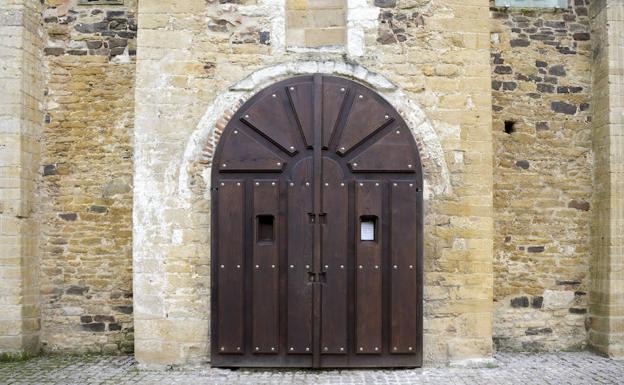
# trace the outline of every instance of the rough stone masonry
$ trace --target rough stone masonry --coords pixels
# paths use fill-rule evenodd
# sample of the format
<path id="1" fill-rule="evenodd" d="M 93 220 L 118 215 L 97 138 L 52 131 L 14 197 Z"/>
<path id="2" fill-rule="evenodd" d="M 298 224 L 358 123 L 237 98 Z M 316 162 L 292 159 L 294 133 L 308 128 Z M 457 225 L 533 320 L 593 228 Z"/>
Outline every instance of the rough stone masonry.
<path id="1" fill-rule="evenodd" d="M 622 174 L 621 128 L 622 4 L 615 0 L 570 0 L 567 9 L 525 9 L 498 7 L 490 0 L 179 0 L 91 0 L 5 0 L 0 7 L 0 81 L 4 91 L 0 107 L 0 353 L 12 356 L 42 352 L 134 354 L 142 364 L 179 364 L 209 361 L 210 299 L 210 169 L 220 133 L 240 104 L 268 85 L 291 76 L 320 72 L 348 77 L 369 86 L 392 103 L 409 125 L 425 164 L 424 352 L 426 365 L 488 361 L 494 350 L 535 351 L 579 350 L 589 346 L 617 359 L 623 357 L 622 212 Z"/>

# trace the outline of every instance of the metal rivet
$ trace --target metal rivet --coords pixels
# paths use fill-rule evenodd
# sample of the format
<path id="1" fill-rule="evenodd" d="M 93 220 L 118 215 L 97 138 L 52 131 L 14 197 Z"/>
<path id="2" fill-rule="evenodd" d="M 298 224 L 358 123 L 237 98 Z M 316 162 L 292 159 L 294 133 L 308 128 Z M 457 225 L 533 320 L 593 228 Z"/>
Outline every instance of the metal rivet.
<path id="1" fill-rule="evenodd" d="M 341 88 L 340 90 L 341 92 L 345 92 L 345 88 Z"/>
<path id="2" fill-rule="evenodd" d="M 290 90 L 294 90 L 296 88 L 291 86 L 290 89 Z"/>
<path id="3" fill-rule="evenodd" d="M 393 347 L 393 350 L 396 351 L 399 349 L 397 347 Z"/>
<path id="4" fill-rule="evenodd" d="M 311 184 L 308 182 L 306 182 L 305 185 L 308 186 Z"/>
<path id="5" fill-rule="evenodd" d="M 380 349 L 377 347 L 375 347 L 374 350 L 377 351 Z"/>
<path id="6" fill-rule="evenodd" d="M 259 347 L 255 347 L 255 350 L 258 351 L 259 349 Z"/>
<path id="7" fill-rule="evenodd" d="M 327 265 L 325 265 L 325 269 L 328 269 L 329 266 Z"/>
<path id="8" fill-rule="evenodd" d="M 344 269 L 344 265 L 340 265 L 340 268 L 343 269 Z"/>
<path id="9" fill-rule="evenodd" d="M 310 265 L 306 265 L 306 269 L 309 269 L 310 267 Z"/>
<path id="10" fill-rule="evenodd" d="M 255 185 L 258 186 L 261 184 L 258 182 L 256 182 Z"/>
<path id="11" fill-rule="evenodd" d="M 364 97 L 361 93 L 358 97 L 361 99 Z"/>
<path id="12" fill-rule="evenodd" d="M 409 347 L 408 350 L 411 351 L 412 349 L 412 347 Z"/>
<path id="13" fill-rule="evenodd" d="M 345 147 L 341 147 L 340 149 L 341 151 L 345 151 L 346 150 Z"/>
<path id="14" fill-rule="evenodd" d="M 359 350 L 362 351 L 363 351 L 363 347 L 360 347 Z"/>
<path id="15" fill-rule="evenodd" d="M 394 265 L 393 268 L 396 269 L 399 267 L 396 265 Z"/>
<path id="16" fill-rule="evenodd" d="M 344 351 L 344 348 L 342 347 L 340 347 L 340 351 Z"/>
<path id="17" fill-rule="evenodd" d="M 274 351 L 276 349 L 273 347 L 271 347 L 271 351 Z"/>
<path id="18" fill-rule="evenodd" d="M 275 265 L 271 265 L 271 266 L 274 270 L 275 266 Z"/>
<path id="19" fill-rule="evenodd" d="M 377 265 L 375 265 L 374 268 L 377 269 L 380 267 Z"/>
<path id="20" fill-rule="evenodd" d="M 344 184 L 343 182 L 339 184 L 343 187 L 345 186 L 345 183 Z"/>
<path id="21" fill-rule="evenodd" d="M 275 98 L 278 96 L 276 94 L 272 94 L 272 97 Z"/>
<path id="22" fill-rule="evenodd" d="M 290 150 L 295 150 L 295 147 L 294 146 L 290 146 Z"/>
<path id="23" fill-rule="evenodd" d="M 240 347 L 236 347 L 236 350 L 239 351 L 242 349 Z"/>
<path id="24" fill-rule="evenodd" d="M 292 347 L 288 350 L 293 351 L 294 351 L 294 347 Z"/>
<path id="25" fill-rule="evenodd" d="M 239 182 L 237 182 L 237 186 L 241 186 L 241 183 Z"/>
<path id="26" fill-rule="evenodd" d="M 364 267 L 361 265 L 359 265 L 359 269 L 362 269 Z"/>
<path id="27" fill-rule="evenodd" d="M 259 269 L 259 265 L 255 265 L 255 268 L 258 269 Z"/>
<path id="28" fill-rule="evenodd" d="M 307 346 L 305 350 L 308 351 L 311 349 L 308 347 Z"/>
<path id="29" fill-rule="evenodd" d="M 375 183 L 375 186 L 379 186 L 379 183 Z"/>
<path id="30" fill-rule="evenodd" d="M 390 116 L 386 114 L 384 117 L 385 119 L 389 119 L 390 117 Z"/>
<path id="31" fill-rule="evenodd" d="M 410 182 L 409 187 L 413 187 L 413 184 L 411 183 Z"/>
<path id="32" fill-rule="evenodd" d="M 327 351 L 329 350 L 328 347 L 324 347 L 324 350 Z"/>
<path id="33" fill-rule="evenodd" d="M 277 162 L 277 166 L 281 166 L 282 163 L 281 162 Z"/>
<path id="34" fill-rule="evenodd" d="M 238 130 L 234 130 L 234 134 L 238 134 Z"/>
<path id="35" fill-rule="evenodd" d="M 225 182 L 224 184 L 222 181 L 221 186 L 225 186 Z"/>
<path id="36" fill-rule="evenodd" d="M 363 186 L 363 183 L 359 183 L 360 186 Z"/>
<path id="37" fill-rule="evenodd" d="M 221 351 L 225 351 L 225 347 L 221 347 Z"/>
<path id="38" fill-rule="evenodd" d="M 274 182 L 272 182 L 272 186 L 275 186 L 277 184 Z"/>
<path id="39" fill-rule="evenodd" d="M 353 163 L 353 167 L 357 167 L 358 164 L 357 163 Z"/>
<path id="40" fill-rule="evenodd" d="M 328 187 L 329 185 L 329 183 L 325 183 L 325 186 Z"/>
<path id="41" fill-rule="evenodd" d="M 413 265 L 409 265 L 409 268 L 412 269 L 413 269 Z"/>
<path id="42" fill-rule="evenodd" d="M 413 166 L 410 164 L 408 164 L 408 168 L 412 168 Z"/>
<path id="43" fill-rule="evenodd" d="M 222 167 L 227 167 L 227 164 L 223 163 L 225 164 L 222 164 Z"/>
<path id="44" fill-rule="evenodd" d="M 399 185 L 397 183 L 393 183 L 393 187 L 394 185 L 395 187 Z"/>
<path id="45" fill-rule="evenodd" d="M 251 117 L 248 115 L 243 116 L 246 118 L 247 118 Z"/>
<path id="46" fill-rule="evenodd" d="M 222 268 L 222 270 L 225 266 L 223 264 L 219 266 Z"/>
<path id="47" fill-rule="evenodd" d="M 294 186 L 294 182 L 293 184 L 291 181 L 290 186 Z"/>
<path id="48" fill-rule="evenodd" d="M 241 265 L 236 265 L 237 269 L 240 269 L 241 267 Z"/>
<path id="49" fill-rule="evenodd" d="M 397 129 L 396 134 L 400 134 L 400 131 L 398 130 Z"/>

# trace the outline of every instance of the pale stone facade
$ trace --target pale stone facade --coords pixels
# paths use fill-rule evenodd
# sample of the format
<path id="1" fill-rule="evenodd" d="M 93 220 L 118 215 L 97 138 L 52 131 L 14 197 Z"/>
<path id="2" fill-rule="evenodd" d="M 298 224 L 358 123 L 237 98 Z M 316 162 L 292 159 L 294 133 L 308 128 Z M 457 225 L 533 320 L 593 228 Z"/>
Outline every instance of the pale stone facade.
<path id="1" fill-rule="evenodd" d="M 589 271 L 591 248 L 589 244 L 592 194 L 591 107 L 592 102 L 590 20 L 586 1 L 577 1 L 564 11 L 492 9 L 492 53 L 493 123 L 495 158 L 494 184 L 495 236 L 494 256 L 495 276 L 494 293 L 495 305 L 494 340 L 499 349 L 532 350 L 583 348 L 587 342 L 585 324 L 588 309 Z"/>
<path id="2" fill-rule="evenodd" d="M 621 133 L 624 123 L 624 102 L 622 98 L 624 81 L 624 3 L 598 0 L 592 3 L 591 14 L 593 21 L 592 42 L 595 58 L 593 74 L 594 98 L 594 128 L 593 132 L 594 168 L 594 220 L 592 228 L 593 253 L 590 292 L 590 311 L 589 342 L 600 351 L 613 357 L 624 358 L 624 282 L 623 278 L 624 236 L 622 229 L 624 222 L 624 184 L 622 178 L 624 174 L 624 138 Z"/>
<path id="3" fill-rule="evenodd" d="M 81 4 L 76 0 L 9 0 L 0 7 L 0 79 L 11 92 L 0 103 L 0 153 L 2 176 L 0 275 L 4 292 L 0 297 L 0 352 L 13 354 L 45 351 L 118 353 L 134 351 L 142 364 L 182 364 L 209 361 L 210 307 L 210 174 L 212 157 L 223 128 L 240 105 L 267 85 L 300 74 L 322 73 L 350 78 L 372 88 L 392 104 L 408 124 L 419 147 L 425 174 L 424 351 L 425 365 L 487 362 L 494 350 L 542 350 L 581 349 L 589 344 L 614 357 L 622 356 L 620 254 L 621 205 L 618 201 L 620 102 L 618 91 L 622 32 L 604 20 L 621 20 L 622 10 L 603 1 L 577 0 L 565 11 L 537 10 L 529 12 L 496 8 L 487 0 L 239 0 L 126 0 L 123 5 Z"/>
<path id="4" fill-rule="evenodd" d="M 36 190 L 40 165 L 40 145 L 42 118 L 43 88 L 42 53 L 43 35 L 41 25 L 40 3 L 9 0 L 0 4 L 0 83 L 3 89 L 0 101 L 0 268 L 0 289 L 3 293 L 0 299 L 0 353 L 12 354 L 35 354 L 39 348 L 40 310 L 38 273 L 39 265 L 38 243 L 40 230 L 36 216 Z"/>

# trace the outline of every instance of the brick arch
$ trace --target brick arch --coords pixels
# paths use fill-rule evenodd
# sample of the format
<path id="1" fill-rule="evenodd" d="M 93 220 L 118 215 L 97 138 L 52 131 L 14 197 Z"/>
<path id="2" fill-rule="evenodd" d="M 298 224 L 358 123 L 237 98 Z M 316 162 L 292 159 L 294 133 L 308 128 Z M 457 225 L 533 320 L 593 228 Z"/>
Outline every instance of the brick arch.
<path id="1" fill-rule="evenodd" d="M 225 92 L 219 95 L 209 107 L 187 143 L 181 167 L 178 187 L 181 197 L 190 200 L 193 194 L 190 183 L 193 176 L 200 176 L 205 185 L 209 185 L 212 159 L 220 137 L 230 119 L 242 104 L 262 89 L 281 80 L 299 75 L 322 73 L 350 78 L 371 88 L 385 98 L 399 113 L 408 125 L 413 135 L 419 150 L 423 168 L 425 200 L 452 193 L 450 175 L 439 138 L 432 125 L 422 109 L 394 84 L 384 77 L 357 64 L 334 61 L 323 62 L 309 61 L 295 61 L 276 65 L 259 70 L 232 86 Z"/>

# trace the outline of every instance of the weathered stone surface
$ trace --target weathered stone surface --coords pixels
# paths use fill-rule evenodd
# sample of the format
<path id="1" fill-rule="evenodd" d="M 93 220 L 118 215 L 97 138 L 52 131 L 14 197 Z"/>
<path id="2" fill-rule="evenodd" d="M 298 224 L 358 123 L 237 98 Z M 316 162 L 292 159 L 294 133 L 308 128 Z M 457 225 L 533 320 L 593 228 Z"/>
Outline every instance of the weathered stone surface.
<path id="1" fill-rule="evenodd" d="M 372 1 L 316 2 L 321 12 L 333 4 L 336 16 L 346 7 L 344 26 L 317 26 L 314 43 L 326 38 L 328 30 L 344 39 L 341 45 L 311 49 L 306 30 L 309 22 L 337 24 L 335 18 L 310 19 L 312 1 L 287 1 L 285 9 L 271 1 L 230 3 L 202 2 L 196 19 L 171 9 L 167 2 L 139 2 L 139 33 L 136 89 L 134 203 L 134 310 L 136 353 L 142 363 L 175 363 L 205 361 L 208 353 L 210 251 L 210 164 L 220 133 L 240 104 L 269 84 L 288 77 L 319 72 L 344 76 L 369 85 L 399 108 L 408 122 L 423 155 L 427 193 L 425 284 L 425 362 L 447 363 L 491 357 L 492 259 L 492 148 L 488 5 L 485 0 L 470 5 L 470 12 L 461 3 L 433 1 L 397 1 L 396 7 L 377 8 Z M 259 44 L 259 31 L 271 31 L 271 45 Z M 389 44 L 378 43 L 381 30 L 393 36 Z M 189 342 L 188 333 L 198 333 L 206 329 Z M 180 329 L 179 321 L 193 326 Z M 513 88 L 512 79 L 504 87 Z"/>
<path id="2" fill-rule="evenodd" d="M 108 6 L 103 9 L 92 6 L 61 5 L 48 1 L 42 12 L 47 16 L 44 25 L 48 33 L 47 48 L 59 51 L 57 56 L 46 56 L 47 76 L 47 114 L 49 118 L 45 127 L 43 142 L 43 181 L 40 185 L 42 229 L 41 257 L 42 327 L 41 337 L 45 351 L 117 353 L 128 350 L 133 343 L 131 230 L 132 212 L 132 135 L 134 104 L 134 80 L 135 66 L 133 55 L 136 45 L 135 1 L 126 1 L 124 6 Z M 61 27 L 68 27 L 71 32 L 57 34 Z M 70 314 L 61 310 L 68 307 L 76 309 Z"/>
<path id="3" fill-rule="evenodd" d="M 495 292 L 494 337 L 500 350 L 545 350 L 578 348 L 587 343 L 583 317 L 569 312 L 568 308 L 583 309 L 587 307 L 587 297 L 574 297 L 574 290 L 586 290 L 589 284 L 591 207 L 581 202 L 589 202 L 592 195 L 591 116 L 588 109 L 580 109 L 581 104 L 591 104 L 591 46 L 583 37 L 591 32 L 590 21 L 585 12 L 586 1 L 577 0 L 569 9 L 553 12 L 538 9 L 526 12 L 512 9 L 492 8 L 491 66 L 493 84 L 502 84 L 493 88 L 493 104 L 500 107 L 494 111 L 495 167 L 494 181 L 495 207 Z M 516 121 L 513 135 L 505 134 L 505 121 Z M 501 85 L 512 80 L 518 84 L 516 89 L 505 88 Z M 577 281 L 579 285 L 561 286 L 558 281 Z M 548 328 L 552 333 L 539 333 Z M 565 295 L 565 304 L 558 302 Z"/>
<path id="4" fill-rule="evenodd" d="M 0 105 L 0 143 L 2 239 L 8 262 L 0 261 L 0 274 L 10 288 L 6 301 L 21 305 L 4 312 L 11 319 L 0 321 L 0 336 L 11 352 L 38 345 L 39 331 L 45 350 L 113 353 L 134 351 L 134 320 L 138 322 L 138 357 L 144 362 L 176 363 L 206 360 L 208 349 L 210 235 L 209 171 L 220 131 L 240 102 L 272 82 L 301 73 L 331 72 L 367 83 L 398 104 L 401 113 L 413 117 L 415 136 L 421 150 L 439 146 L 439 152 L 422 151 L 427 192 L 425 283 L 426 362 L 450 362 L 486 357 L 491 353 L 491 329 L 498 349 L 534 351 L 583 348 L 587 339 L 611 356 L 623 355 L 624 326 L 607 320 L 621 315 L 621 281 L 611 277 L 621 242 L 613 230 L 622 220 L 612 197 L 624 196 L 617 184 L 620 158 L 606 149 L 621 148 L 617 134 L 621 115 L 620 81 L 605 81 L 607 74 L 622 74 L 618 59 L 620 43 L 619 8 L 595 6 L 596 39 L 592 36 L 587 0 L 575 0 L 569 9 L 553 12 L 492 8 L 488 18 L 486 0 L 471 5 L 433 0 L 386 0 L 352 1 L 294 0 L 220 1 L 144 2 L 138 13 L 136 0 L 106 7 L 80 6 L 71 1 L 49 0 L 42 5 L 11 0 L 0 7 L 0 80 L 8 91 Z M 131 234 L 134 180 L 138 180 L 135 235 Z M 135 63 L 139 15 L 141 19 L 140 63 Z M 199 128 L 212 118 L 216 129 L 204 137 Z M 588 297 L 590 257 L 596 266 Z M 132 273 L 139 291 L 133 307 Z M 492 177 L 491 132 L 496 152 Z M 493 327 L 492 323 L 492 274 L 495 282 Z M 593 245 L 590 241 L 590 219 L 595 218 Z M 139 248 L 132 266 L 132 241 Z M 488 124 L 493 109 L 494 131 Z M 175 329 L 179 321 L 188 328 Z"/>
<path id="5" fill-rule="evenodd" d="M 593 21 L 592 50 L 594 59 L 592 84 L 595 91 L 592 103 L 595 113 L 592 120 L 594 125 L 593 138 L 593 146 L 595 166 L 593 183 L 595 189 L 591 205 L 594 221 L 592 229 L 593 247 L 590 293 L 590 313 L 588 325 L 589 339 L 594 348 L 611 357 L 624 359 L 624 329 L 621 318 L 624 314 L 624 279 L 622 279 L 622 263 L 624 256 L 624 238 L 622 231 L 624 220 L 624 186 L 622 182 L 624 175 L 624 143 L 621 130 L 624 114 L 624 86 L 624 25 L 622 21 L 624 13 L 624 3 L 617 1 L 591 1 L 591 16 Z M 581 106 L 581 110 L 586 110 L 585 106 Z"/>

